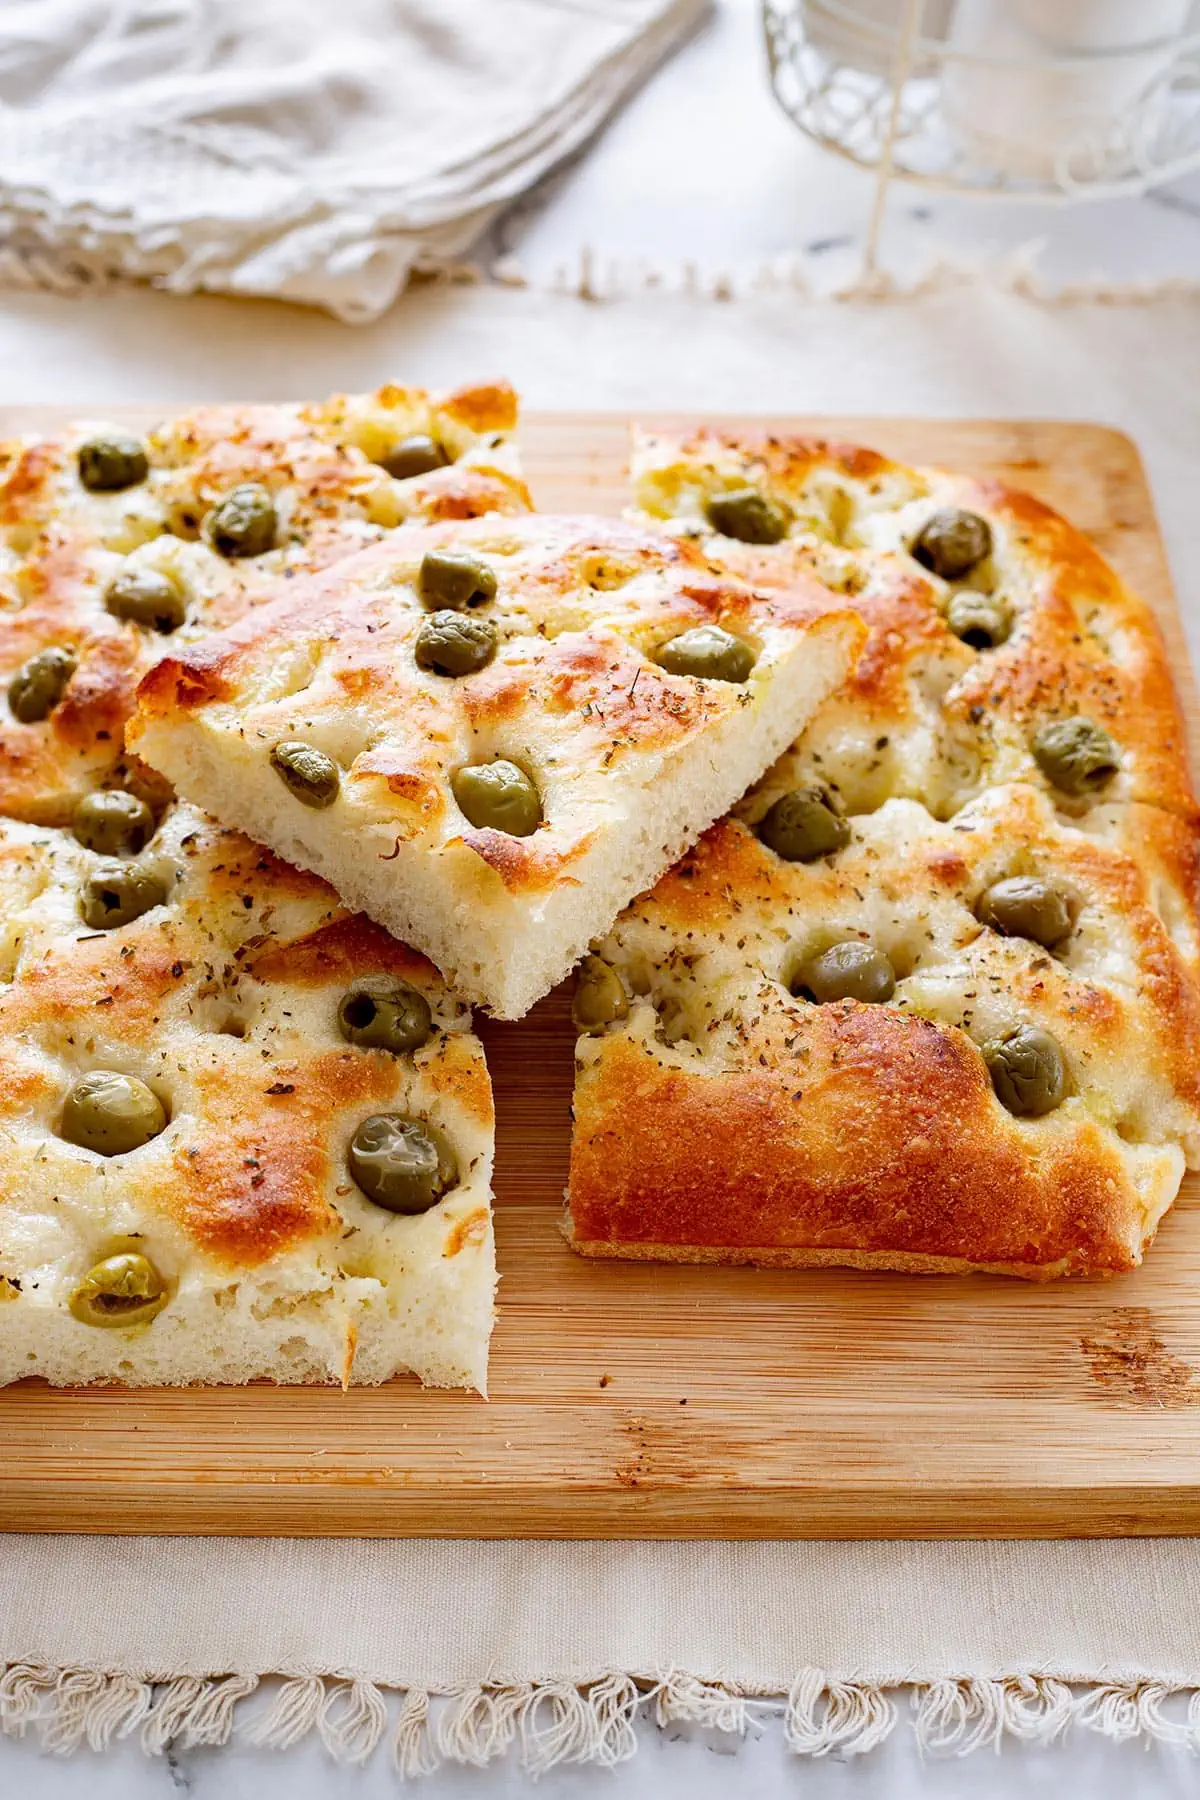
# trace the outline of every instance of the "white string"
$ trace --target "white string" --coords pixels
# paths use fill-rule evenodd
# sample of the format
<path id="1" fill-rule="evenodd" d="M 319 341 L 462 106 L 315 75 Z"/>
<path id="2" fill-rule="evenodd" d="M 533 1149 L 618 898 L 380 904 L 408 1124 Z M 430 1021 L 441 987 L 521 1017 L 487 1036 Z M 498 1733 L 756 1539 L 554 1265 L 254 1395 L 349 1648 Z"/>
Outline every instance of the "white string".
<path id="1" fill-rule="evenodd" d="M 891 75 L 892 99 L 887 130 L 878 163 L 871 211 L 867 230 L 862 268 L 862 279 L 869 284 L 878 273 L 878 252 L 884 222 L 887 194 L 894 167 L 895 146 L 902 112 L 904 88 L 909 76 L 913 52 L 923 9 L 923 0 L 906 0 L 905 14 Z"/>

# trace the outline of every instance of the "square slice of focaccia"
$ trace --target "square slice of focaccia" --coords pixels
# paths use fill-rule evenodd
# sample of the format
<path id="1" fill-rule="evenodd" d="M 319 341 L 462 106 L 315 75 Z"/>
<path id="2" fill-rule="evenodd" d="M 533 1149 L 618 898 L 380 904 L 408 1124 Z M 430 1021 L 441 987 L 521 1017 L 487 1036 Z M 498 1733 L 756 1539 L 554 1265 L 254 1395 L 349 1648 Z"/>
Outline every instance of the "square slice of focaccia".
<path id="1" fill-rule="evenodd" d="M 532 516 L 407 528 L 287 592 L 228 631 L 170 653 L 143 680 L 129 738 L 137 753 L 210 812 L 328 879 L 346 901 L 428 953 L 459 993 L 504 1017 L 519 1017 L 567 971 L 599 932 L 760 775 L 844 678 L 862 641 L 861 623 L 806 574 L 759 591 L 710 562 L 695 545 L 608 519 Z"/>
<path id="2" fill-rule="evenodd" d="M 285 580 L 325 566 L 409 519 L 452 519 L 526 510 L 530 504 L 509 438 L 517 418 L 512 388 L 498 382 L 438 396 L 396 386 L 310 405 L 213 405 L 139 429 L 95 419 L 66 427 L 59 434 L 0 443 L 0 687 L 0 815 L 66 825 L 81 797 L 99 782 L 116 785 L 124 781 L 123 727 L 138 678 L 164 651 L 241 617 Z"/>
<path id="3" fill-rule="evenodd" d="M 834 445 L 705 433 L 686 443 L 643 440 L 634 461 L 640 507 L 767 585 L 810 569 L 859 608 L 870 632 L 858 667 L 766 777 L 653 891 L 628 909 L 582 969 L 575 1008 L 581 1025 L 570 1185 L 570 1236 L 585 1254 L 938 1271 L 983 1268 L 1032 1277 L 1114 1272 L 1136 1265 L 1190 1163 L 1200 1163 L 1198 832 L 1182 722 L 1156 626 L 1146 609 L 1070 526 L 1029 497 Z"/>
<path id="4" fill-rule="evenodd" d="M 52 1383 L 378 1382 L 407 1369 L 431 1385 L 485 1388 L 495 1280 L 490 1203 L 493 1121 L 489 1075 L 468 1014 L 425 959 L 342 907 L 329 889 L 182 803 L 171 804 L 140 857 L 104 859 L 61 830 L 18 822 L 0 824 L 0 1025 L 5 1045 L 0 1094 L 0 1382 L 37 1374 Z"/>

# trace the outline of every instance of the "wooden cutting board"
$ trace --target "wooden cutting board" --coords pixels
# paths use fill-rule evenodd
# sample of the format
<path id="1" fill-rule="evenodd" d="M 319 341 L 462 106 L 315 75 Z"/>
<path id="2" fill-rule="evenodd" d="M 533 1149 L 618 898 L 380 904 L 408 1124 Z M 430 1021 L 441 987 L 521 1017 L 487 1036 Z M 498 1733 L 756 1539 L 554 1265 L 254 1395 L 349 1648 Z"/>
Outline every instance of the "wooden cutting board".
<path id="1" fill-rule="evenodd" d="M 1063 1536 L 1200 1532 L 1200 1180 L 1190 1180 L 1141 1271 L 1113 1282 L 1034 1287 L 1003 1280 L 673 1267 L 585 1261 L 571 1255 L 558 1230 L 567 1160 L 573 1036 L 562 991 L 519 1024 L 482 1024 L 498 1105 L 497 1214 L 501 1312 L 492 1348 L 491 1399 L 421 1391 L 412 1380 L 352 1391 L 270 1388 L 68 1392 L 27 1383 L 0 1392 L 0 1528 L 108 1532 L 482 1536 Z M 902 457 L 996 474 L 1025 485 L 1069 514 L 1159 611 L 1195 734 L 1200 712 L 1148 490 L 1134 445 L 1109 429 L 1075 424 L 790 419 L 776 425 L 846 435 Z M 540 507 L 615 512 L 624 504 L 625 422 L 602 415 L 534 416 L 522 429 L 525 465 Z M 51 412 L 0 410 L 0 433 L 45 424 Z"/>

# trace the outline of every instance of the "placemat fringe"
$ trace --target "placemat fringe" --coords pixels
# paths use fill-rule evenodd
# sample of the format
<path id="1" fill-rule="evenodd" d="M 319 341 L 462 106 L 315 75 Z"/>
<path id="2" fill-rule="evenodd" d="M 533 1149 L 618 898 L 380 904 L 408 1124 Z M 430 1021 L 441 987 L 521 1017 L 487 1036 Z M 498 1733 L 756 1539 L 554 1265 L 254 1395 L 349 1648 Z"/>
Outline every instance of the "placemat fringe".
<path id="1" fill-rule="evenodd" d="M 811 268 L 802 252 L 784 253 L 732 267 L 709 266 L 688 258 L 665 264 L 648 258 L 605 257 L 585 243 L 571 262 L 532 277 L 513 251 L 497 255 L 486 265 L 460 257 L 416 255 L 410 279 L 461 285 L 490 285 L 607 304 L 659 294 L 724 303 L 774 297 L 830 303 L 909 301 L 971 289 L 1010 294 L 1043 306 L 1142 305 L 1161 300 L 1200 299 L 1200 281 L 1188 276 L 1129 278 L 1103 274 L 1062 282 L 1044 274 L 1038 265 L 1045 240 L 1034 240 L 1001 255 L 965 259 L 942 253 L 918 270 L 901 275 L 878 269 L 834 280 Z M 67 245 L 35 217 L 11 203 L 0 207 L 0 289 L 44 291 L 71 298 L 144 283 L 175 295 L 210 291 L 199 256 L 176 268 L 157 237 L 144 243 L 134 237 L 115 248 L 99 230 L 81 233 Z"/>
<path id="2" fill-rule="evenodd" d="M 388 1736 L 391 1761 L 401 1779 L 413 1780 L 449 1764 L 482 1768 L 510 1754 L 523 1770 L 536 1776 L 573 1763 L 614 1767 L 637 1754 L 639 1720 L 665 1727 L 684 1723 L 727 1736 L 776 1724 L 796 1756 L 850 1758 L 876 1749 L 901 1721 L 901 1700 L 908 1696 L 908 1722 L 923 1755 L 961 1758 L 1010 1738 L 1048 1744 L 1072 1729 L 1092 1731 L 1113 1741 L 1144 1740 L 1200 1750 L 1200 1687 L 1155 1681 L 1071 1683 L 1065 1678 L 1030 1674 L 887 1684 L 838 1680 L 815 1668 L 802 1670 L 787 1695 L 752 1692 L 678 1671 L 641 1677 L 610 1670 L 583 1684 L 569 1679 L 470 1686 L 439 1694 L 347 1677 L 273 1677 L 268 1701 L 256 1675 L 184 1676 L 158 1682 L 104 1670 L 9 1664 L 0 1675 L 0 1736 L 35 1735 L 45 1750 L 65 1756 L 83 1746 L 100 1752 L 115 1740 L 135 1737 L 146 1754 L 223 1745 L 234 1737 L 261 1748 L 284 1751 L 315 1731 L 334 1762 L 367 1764 Z"/>

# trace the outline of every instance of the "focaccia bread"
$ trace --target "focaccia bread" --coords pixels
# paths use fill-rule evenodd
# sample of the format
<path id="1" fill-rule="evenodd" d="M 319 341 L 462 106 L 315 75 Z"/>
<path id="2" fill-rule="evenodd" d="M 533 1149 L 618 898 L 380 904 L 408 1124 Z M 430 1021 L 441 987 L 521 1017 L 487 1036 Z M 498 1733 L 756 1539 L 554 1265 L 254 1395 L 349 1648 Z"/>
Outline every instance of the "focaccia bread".
<path id="1" fill-rule="evenodd" d="M 935 1270 L 983 1268 L 1038 1278 L 1133 1267 L 1200 1151 L 1198 833 L 1180 714 L 1153 618 L 1077 533 L 1036 501 L 994 486 L 891 464 L 869 452 L 773 438 L 744 443 L 713 432 L 686 443 L 642 442 L 635 463 L 640 504 L 766 585 L 808 568 L 859 606 L 871 632 L 856 671 L 761 783 L 660 884 L 622 916 L 583 968 L 576 1006 L 581 1025 L 570 1185 L 570 1236 L 585 1254 Z M 731 515 L 712 501 L 741 485 L 767 504 L 739 498 Z"/>
<path id="2" fill-rule="evenodd" d="M 709 429 L 682 439 L 638 433 L 631 462 L 639 514 L 697 542 L 757 584 L 790 583 L 800 569 L 856 607 L 872 632 L 854 677 L 810 738 L 810 753 L 835 756 L 850 811 L 862 810 L 897 792 L 920 798 L 944 818 L 993 783 L 1029 782 L 1052 794 L 1058 810 L 1081 819 L 1095 801 L 1140 800 L 1190 814 L 1195 806 L 1183 723 L 1160 635 L 1152 615 L 1079 531 L 1028 493 L 945 471 L 907 467 L 861 447 L 764 434 L 749 436 Z M 1067 787 L 1050 777 L 1054 732 L 1080 719 L 1112 738 L 1117 758 Z M 753 543 L 727 534 L 737 528 L 778 539 Z"/>
<path id="3" fill-rule="evenodd" d="M 68 426 L 58 435 L 0 443 L 0 687 L 0 815 L 66 825 L 78 800 L 99 781 L 122 781 L 122 730 L 138 678 L 165 650 L 239 618 L 287 579 L 325 566 L 410 518 L 449 519 L 527 510 L 529 502 L 508 437 L 516 423 L 516 397 L 506 384 L 490 384 L 436 397 L 396 386 L 310 405 L 211 406 L 136 431 L 95 421 Z"/>
<path id="4" fill-rule="evenodd" d="M 427 961 L 340 905 L 330 890 L 184 804 L 171 805 L 140 856 L 115 862 L 86 850 L 67 832 L 10 821 L 0 826 L 0 1028 L 6 1045 L 0 1087 L 0 1383 L 35 1374 L 53 1383 L 378 1382 L 407 1369 L 429 1384 L 485 1388 L 495 1277 L 490 1201 L 493 1122 L 489 1075 L 468 1015 Z M 408 1157 L 389 1158 L 399 1126 L 361 1128 L 376 1114 L 404 1118 Z M 437 1152 L 423 1159 L 413 1126 Z"/>
<path id="5" fill-rule="evenodd" d="M 170 653 L 144 678 L 129 740 L 139 754 L 206 810 L 328 878 L 345 900 L 429 954 L 458 993 L 504 1017 L 519 1017 L 571 967 L 593 937 L 756 779 L 844 677 L 862 641 L 862 625 L 806 576 L 759 591 L 709 563 L 695 546 L 606 519 L 530 517 L 403 529 L 253 613 L 227 632 Z"/>

